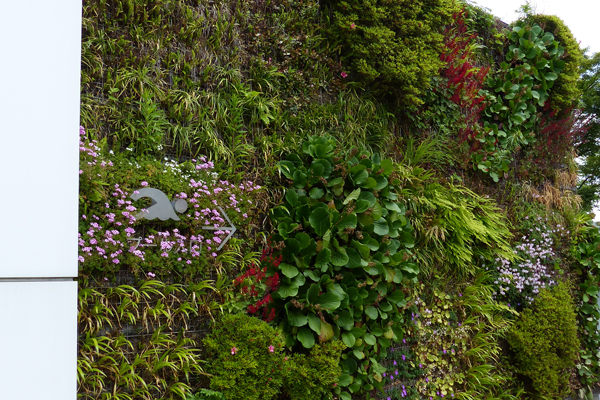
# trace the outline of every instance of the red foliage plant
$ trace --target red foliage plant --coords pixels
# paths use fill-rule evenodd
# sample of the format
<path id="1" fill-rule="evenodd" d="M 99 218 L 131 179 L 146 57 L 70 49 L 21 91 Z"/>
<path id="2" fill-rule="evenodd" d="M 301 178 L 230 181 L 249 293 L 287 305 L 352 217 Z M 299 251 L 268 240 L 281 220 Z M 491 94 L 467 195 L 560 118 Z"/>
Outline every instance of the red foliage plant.
<path id="1" fill-rule="evenodd" d="M 447 79 L 447 88 L 453 93 L 450 100 L 462 109 L 462 121 L 465 126 L 460 133 L 461 140 L 472 140 L 475 136 L 475 131 L 479 123 L 480 116 L 486 105 L 486 97 L 480 94 L 485 78 L 489 71 L 490 67 L 479 67 L 474 64 L 474 46 L 477 42 L 477 34 L 469 33 L 465 21 L 465 9 L 453 16 L 454 23 L 445 29 L 445 49 L 439 57 L 447 65 L 441 70 L 441 75 Z"/>
<path id="2" fill-rule="evenodd" d="M 276 271 L 272 276 L 267 277 L 266 273 L 269 266 L 277 268 L 281 262 L 281 255 L 274 257 L 272 248 L 266 247 L 263 251 L 260 259 L 262 268 L 258 267 L 253 264 L 251 268 L 243 274 L 237 277 L 234 281 L 234 287 L 240 287 L 241 295 L 255 302 L 248 305 L 247 310 L 250 315 L 261 316 L 263 320 L 269 322 L 273 320 L 275 316 L 275 309 L 269 306 L 272 302 L 271 293 L 277 290 L 279 286 L 279 275 Z"/>

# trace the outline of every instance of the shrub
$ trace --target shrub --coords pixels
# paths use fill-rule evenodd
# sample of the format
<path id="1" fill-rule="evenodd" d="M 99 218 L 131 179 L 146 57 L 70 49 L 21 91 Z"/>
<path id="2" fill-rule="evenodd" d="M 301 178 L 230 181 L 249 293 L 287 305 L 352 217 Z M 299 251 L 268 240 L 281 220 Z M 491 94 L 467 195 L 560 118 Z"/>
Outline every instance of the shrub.
<path id="1" fill-rule="evenodd" d="M 565 67 L 565 62 L 561 59 L 564 49 L 550 32 L 546 32 L 537 24 L 530 25 L 519 21 L 507 35 L 506 39 L 505 58 L 496 74 L 488 78 L 487 83 L 490 89 L 487 94 L 488 104 L 484 112 L 483 130 L 477 132 L 473 158 L 475 168 L 487 173 L 496 182 L 507 173 L 514 153 L 519 149 L 535 141 L 535 132 L 539 126 L 539 113 L 553 92 L 554 83 Z"/>
<path id="2" fill-rule="evenodd" d="M 537 23 L 544 31 L 552 33 L 556 39 L 565 50 L 561 58 L 565 63 L 565 67 L 554 83 L 549 101 L 551 108 L 558 113 L 558 118 L 564 118 L 569 114 L 573 107 L 577 105 L 577 100 L 580 96 L 581 92 L 577 85 L 580 76 L 580 72 L 579 68 L 583 60 L 583 55 L 577 41 L 570 30 L 561 19 L 556 16 L 539 14 L 526 17 L 530 23 Z"/>
<path id="3" fill-rule="evenodd" d="M 508 334 L 507 339 L 513 354 L 514 367 L 517 372 L 530 380 L 533 390 L 541 395 L 556 398 L 567 393 L 570 370 L 575 364 L 580 345 L 577 335 L 576 315 L 572 298 L 567 285 L 562 283 L 551 289 L 543 289 L 535 301 L 532 308 L 524 311 Z"/>
<path id="4" fill-rule="evenodd" d="M 363 83 L 380 94 L 396 96 L 404 105 L 417 105 L 423 103 L 419 98 L 428 87 L 430 78 L 437 74 L 442 65 L 440 54 L 443 41 L 442 28 L 451 21 L 451 17 L 456 8 L 455 3 L 450 0 L 418 0 L 391 2 L 381 1 L 355 1 L 331 0 L 331 7 L 334 12 L 334 17 L 330 30 L 330 35 L 341 47 L 342 59 L 351 71 L 356 73 Z"/>
<path id="5" fill-rule="evenodd" d="M 291 362 L 284 374 L 285 379 L 283 390 L 292 400 L 310 400 L 331 399 L 333 396 L 331 388 L 337 386 L 341 371 L 339 364 L 341 353 L 345 346 L 341 341 L 332 341 L 320 345 L 318 344 L 313 347 L 308 355 L 300 354 L 296 354 L 291 358 Z"/>
<path id="6" fill-rule="evenodd" d="M 212 360 L 209 372 L 212 374 L 210 386 L 213 390 L 217 390 L 223 393 L 227 399 L 269 400 L 273 398 L 279 391 L 283 383 L 283 379 L 284 359 L 282 354 L 284 346 L 283 337 L 274 329 L 264 322 L 242 314 L 223 316 L 221 321 L 216 324 L 212 332 L 204 341 L 208 354 L 208 358 Z"/>
<path id="7" fill-rule="evenodd" d="M 242 314 L 224 316 L 215 326 L 212 332 L 204 341 L 211 364 L 209 371 L 212 375 L 210 384 L 212 389 L 221 392 L 227 399 L 268 400 L 282 393 L 294 400 L 319 400 L 332 398 L 331 390 L 337 384 L 341 371 L 339 364 L 341 352 L 345 347 L 340 341 L 334 341 L 314 346 L 308 355 L 301 354 L 285 355 L 282 335 L 264 321 Z"/>

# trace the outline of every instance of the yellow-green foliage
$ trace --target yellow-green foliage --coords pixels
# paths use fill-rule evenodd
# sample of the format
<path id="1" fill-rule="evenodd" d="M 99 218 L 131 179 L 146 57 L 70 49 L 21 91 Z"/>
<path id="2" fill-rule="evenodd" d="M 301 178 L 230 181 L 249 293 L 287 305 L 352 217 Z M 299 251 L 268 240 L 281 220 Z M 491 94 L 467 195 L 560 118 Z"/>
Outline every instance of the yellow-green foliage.
<path id="1" fill-rule="evenodd" d="M 295 354 L 287 356 L 284 352 L 284 338 L 278 331 L 259 319 L 242 314 L 224 316 L 216 325 L 204 342 L 210 362 L 211 388 L 222 392 L 228 400 L 268 400 L 282 392 L 292 400 L 312 400 L 331 399 L 333 386 L 337 384 L 341 371 L 339 364 L 341 352 L 345 347 L 340 341 L 332 341 L 313 347 L 308 355 Z"/>
<path id="2" fill-rule="evenodd" d="M 507 336 L 513 356 L 515 371 L 530 379 L 532 387 L 537 394 L 557 399 L 568 393 L 568 380 L 579 351 L 580 343 L 577 337 L 577 324 L 573 301 L 567 285 L 562 283 L 551 289 L 545 289 L 541 291 L 532 308 L 524 311 Z"/>
<path id="3" fill-rule="evenodd" d="M 341 46 L 343 58 L 352 72 L 355 72 L 366 85 L 384 95 L 397 96 L 404 105 L 422 104 L 420 97 L 428 87 L 430 78 L 437 74 L 443 63 L 439 58 L 443 39 L 442 28 L 449 23 L 456 6 L 454 0 L 401 0 L 392 2 L 377 0 L 332 0 L 331 4 L 334 11 L 334 18 L 331 28 L 331 37 Z"/>
<path id="4" fill-rule="evenodd" d="M 577 40 L 573 36 L 572 32 L 567 26 L 559 17 L 552 15 L 545 15 L 539 14 L 527 17 L 530 22 L 539 24 L 545 31 L 553 34 L 555 38 L 565 50 L 562 60 L 565 61 L 565 68 L 559 75 L 552 88 L 552 92 L 549 101 L 552 108 L 560 113 L 562 111 L 570 111 L 572 107 L 576 105 L 581 92 L 577 84 L 580 74 L 580 66 L 583 60 L 583 56 Z"/>
<path id="5" fill-rule="evenodd" d="M 409 325 L 408 335 L 417 343 L 413 349 L 425 374 L 415 384 L 422 398 L 435 397 L 437 392 L 447 398 L 451 396 L 461 399 L 484 399 L 490 395 L 507 391 L 508 377 L 497 370 L 496 366 L 501 350 L 497 340 L 509 328 L 509 322 L 504 315 L 509 309 L 493 299 L 493 288 L 483 282 L 488 278 L 484 275 L 479 275 L 474 281 L 464 281 L 463 285 L 445 284 L 440 281 L 419 285 L 415 294 L 415 304 Z M 506 398 L 511 398 L 510 393 L 505 393 Z"/>
<path id="6" fill-rule="evenodd" d="M 407 168 L 399 167 L 398 172 L 403 183 L 403 198 L 406 199 L 407 213 L 415 230 L 417 253 L 417 257 L 422 264 L 422 271 L 428 274 L 435 268 L 440 268 L 462 277 L 473 275 L 477 272 L 476 264 L 479 258 L 491 259 L 501 255 L 510 259 L 512 251 L 509 244 L 511 234 L 508 227 L 509 223 L 501 211 L 491 199 L 484 198 L 458 183 L 444 183 L 432 178 L 420 167 Z"/>

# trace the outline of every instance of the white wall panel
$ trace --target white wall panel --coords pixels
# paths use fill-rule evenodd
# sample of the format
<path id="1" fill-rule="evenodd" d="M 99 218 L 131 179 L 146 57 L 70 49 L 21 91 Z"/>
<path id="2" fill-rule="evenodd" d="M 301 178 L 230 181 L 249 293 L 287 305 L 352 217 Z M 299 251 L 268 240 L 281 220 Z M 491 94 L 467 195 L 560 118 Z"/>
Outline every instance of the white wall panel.
<path id="1" fill-rule="evenodd" d="M 76 297 L 77 293 L 77 281 L 64 281 L 62 282 L 0 282 L 0 399 L 31 400 L 74 400 L 76 396 L 77 315 Z"/>
<path id="2" fill-rule="evenodd" d="M 75 277 L 77 272 L 78 148 L 81 20 L 81 0 L 20 0 L 0 2 L 0 118 L 0 277 Z"/>

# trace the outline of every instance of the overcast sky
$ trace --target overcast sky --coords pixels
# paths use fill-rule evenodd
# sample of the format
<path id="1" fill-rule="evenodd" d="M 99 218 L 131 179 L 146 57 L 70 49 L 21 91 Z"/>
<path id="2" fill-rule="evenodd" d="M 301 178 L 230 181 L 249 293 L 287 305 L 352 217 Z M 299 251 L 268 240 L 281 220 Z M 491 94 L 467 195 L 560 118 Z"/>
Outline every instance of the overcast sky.
<path id="1" fill-rule="evenodd" d="M 600 23 L 600 0 L 529 0 L 536 13 L 555 15 L 562 19 L 571 30 L 576 39 L 581 41 L 581 48 L 589 47 L 590 51 L 590 55 L 596 52 L 600 52 L 600 35 L 598 30 Z M 517 19 L 518 15 L 516 11 L 525 3 L 525 0 L 478 0 L 470 2 L 489 9 L 492 14 L 498 17 L 505 22 L 510 23 Z"/>

